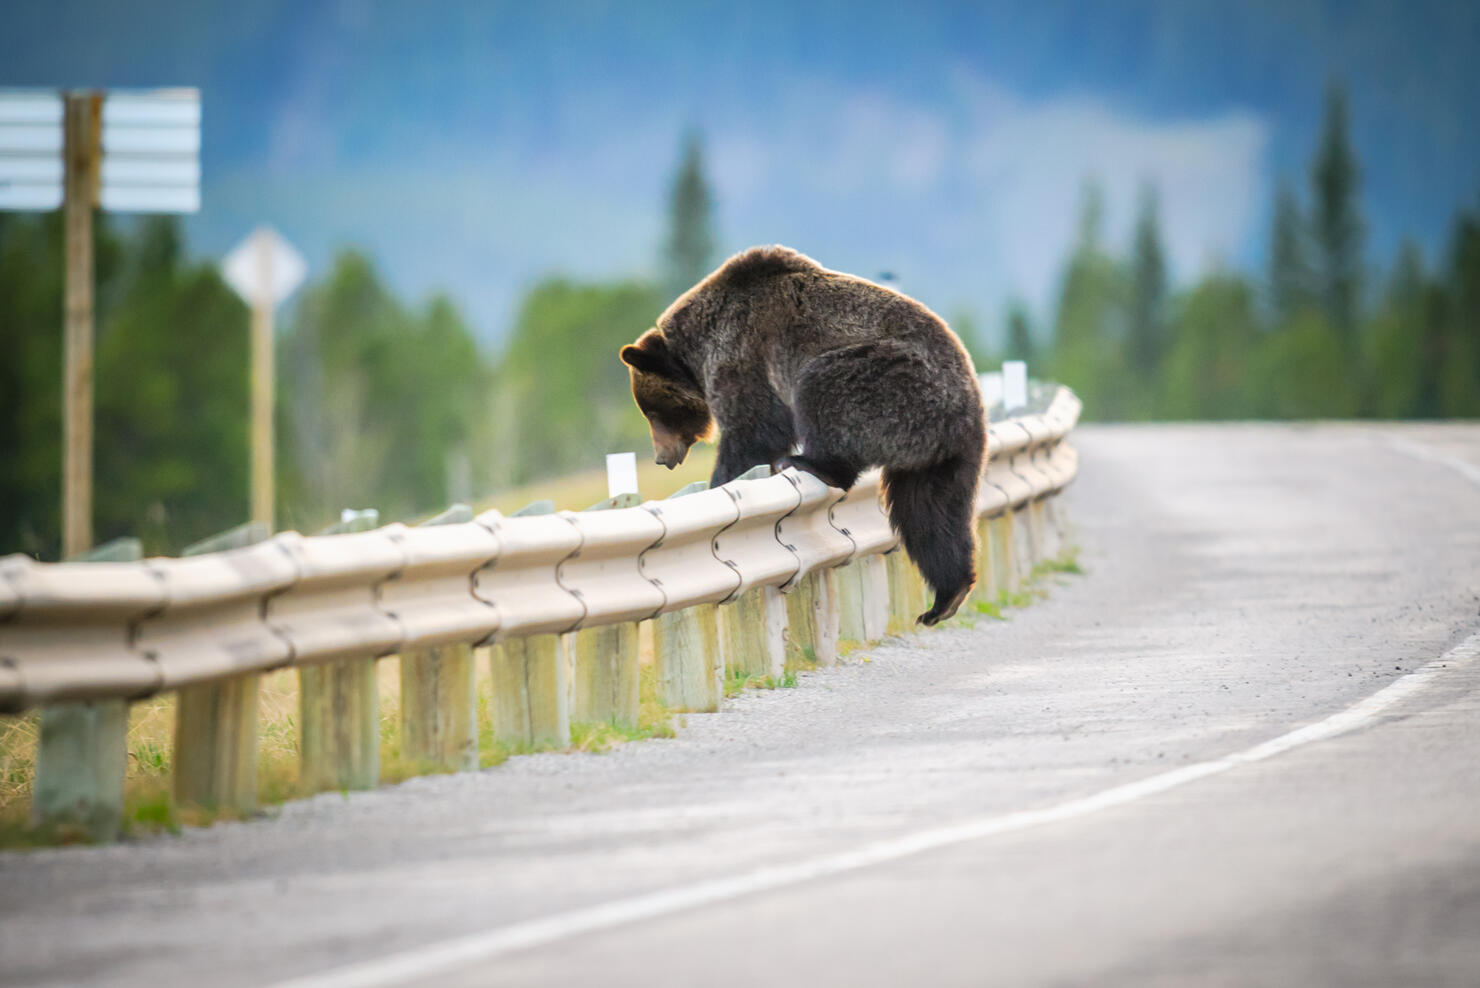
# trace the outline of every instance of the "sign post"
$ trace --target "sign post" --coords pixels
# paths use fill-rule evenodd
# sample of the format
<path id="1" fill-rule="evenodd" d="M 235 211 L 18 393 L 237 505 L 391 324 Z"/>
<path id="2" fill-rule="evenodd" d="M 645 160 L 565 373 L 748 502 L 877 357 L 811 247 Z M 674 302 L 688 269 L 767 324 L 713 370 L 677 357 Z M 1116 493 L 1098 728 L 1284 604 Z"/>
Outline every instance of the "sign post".
<path id="1" fill-rule="evenodd" d="M 200 102 L 196 89 L 125 92 L 30 90 L 0 90 L 0 210 L 39 211 L 63 210 L 65 231 L 63 429 L 62 558 L 78 556 L 92 548 L 94 270 L 93 209 L 128 212 L 196 212 L 199 208 Z"/>
<path id="2" fill-rule="evenodd" d="M 64 559 L 83 554 L 92 547 L 92 482 L 94 287 L 93 210 L 96 204 L 102 97 L 98 92 L 67 92 L 64 107 L 64 194 L 65 248 L 64 357 L 63 407 L 64 434 L 62 555 Z"/>
<path id="3" fill-rule="evenodd" d="M 252 406 L 251 519 L 273 527 L 274 501 L 274 440 L 273 417 L 274 376 L 274 310 L 302 283 L 307 266 L 297 251 L 270 227 L 259 227 L 228 255 L 222 266 L 224 278 L 251 307 L 252 359 L 251 384 Z"/>

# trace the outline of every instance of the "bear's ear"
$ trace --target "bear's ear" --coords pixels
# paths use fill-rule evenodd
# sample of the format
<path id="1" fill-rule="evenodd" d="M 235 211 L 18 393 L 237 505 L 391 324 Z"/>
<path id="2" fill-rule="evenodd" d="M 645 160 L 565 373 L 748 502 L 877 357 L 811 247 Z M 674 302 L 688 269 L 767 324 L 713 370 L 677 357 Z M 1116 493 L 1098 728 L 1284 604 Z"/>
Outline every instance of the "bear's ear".
<path id="1" fill-rule="evenodd" d="M 650 330 L 639 339 L 635 345 L 624 346 L 620 352 L 621 361 L 639 371 L 666 376 L 673 376 L 673 362 L 667 348 L 666 341 L 660 333 Z"/>
<path id="2" fill-rule="evenodd" d="M 633 345 L 625 345 L 620 352 L 620 359 L 629 366 L 639 370 L 648 370 L 651 360 L 640 347 Z"/>

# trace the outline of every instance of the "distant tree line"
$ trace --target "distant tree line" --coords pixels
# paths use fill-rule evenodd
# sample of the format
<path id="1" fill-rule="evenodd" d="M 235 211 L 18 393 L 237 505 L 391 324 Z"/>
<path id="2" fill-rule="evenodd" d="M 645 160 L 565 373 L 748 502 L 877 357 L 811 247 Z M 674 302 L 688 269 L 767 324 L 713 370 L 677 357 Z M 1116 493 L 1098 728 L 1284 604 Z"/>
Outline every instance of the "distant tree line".
<path id="1" fill-rule="evenodd" d="M 279 527 L 313 531 L 334 521 L 342 508 L 376 507 L 385 519 L 409 518 L 520 483 L 602 464 L 605 451 L 646 447 L 647 427 L 634 407 L 616 350 L 653 324 L 676 286 L 694 281 L 713 262 L 712 201 L 697 135 L 686 137 L 671 200 L 673 220 L 662 254 L 661 284 L 639 280 L 586 284 L 550 277 L 528 291 L 502 354 L 481 352 L 452 301 L 440 295 L 415 308 L 396 298 L 365 254 L 346 250 L 298 296 L 277 337 L 277 514 Z M 162 216 L 124 224 L 96 215 L 95 532 L 98 542 L 122 535 L 140 536 L 148 553 L 175 553 L 189 543 L 244 522 L 248 515 L 249 313 L 210 262 L 185 258 L 177 221 Z M 56 559 L 60 539 L 63 232 L 60 213 L 35 216 L 0 212 L 0 463 L 0 550 Z"/>
<path id="2" fill-rule="evenodd" d="M 1430 269 L 1416 244 L 1405 241 L 1388 273 L 1368 266 L 1360 204 L 1360 169 L 1351 145 L 1344 92 L 1334 85 L 1327 92 L 1322 133 L 1309 170 L 1308 203 L 1303 205 L 1292 182 L 1280 180 L 1273 203 L 1266 271 L 1260 281 L 1231 270 L 1215 270 L 1182 290 L 1171 290 L 1159 229 L 1158 199 L 1154 186 L 1143 187 L 1132 241 L 1123 256 L 1112 255 L 1103 242 L 1103 197 L 1097 184 L 1087 184 L 1075 246 L 1068 258 L 1050 331 L 1035 337 L 1020 306 L 1009 310 L 1004 353 L 1074 387 L 1085 400 L 1085 417 L 1106 420 L 1348 417 L 1423 418 L 1480 416 L 1480 208 L 1459 211 L 1440 260 Z"/>
<path id="3" fill-rule="evenodd" d="M 1105 247 L 1103 194 L 1089 183 L 1051 324 L 1036 330 L 1025 307 L 1010 305 L 1000 351 L 985 347 L 969 313 L 951 320 L 984 367 L 1011 356 L 1078 389 L 1090 419 L 1480 416 L 1480 210 L 1460 212 L 1442 257 L 1431 268 L 1410 242 L 1384 275 L 1365 263 L 1358 166 L 1350 147 L 1344 96 L 1332 88 L 1304 204 L 1290 181 L 1280 182 L 1273 204 L 1267 271 L 1260 280 L 1222 269 L 1174 290 L 1162 246 L 1157 190 L 1143 188 L 1134 233 L 1122 256 Z M 648 328 L 671 299 L 713 267 L 718 243 L 701 139 L 690 133 L 682 141 L 656 279 L 590 283 L 550 277 L 528 290 L 501 353 L 480 351 L 452 301 L 439 295 L 416 307 L 397 300 L 366 255 L 347 250 L 298 296 L 277 339 L 278 518 L 281 526 L 316 531 L 346 507 L 377 507 L 386 519 L 407 518 L 540 478 L 601 466 L 603 452 L 647 447 L 647 427 L 634 407 L 616 350 Z M 98 540 L 137 534 L 151 553 L 167 553 L 246 520 L 248 479 L 248 313 L 209 263 L 186 258 L 175 221 L 158 217 L 123 226 L 97 216 L 97 291 L 95 525 Z M 0 213 L 0 463 L 0 549 L 55 559 L 59 541 L 62 218 Z"/>

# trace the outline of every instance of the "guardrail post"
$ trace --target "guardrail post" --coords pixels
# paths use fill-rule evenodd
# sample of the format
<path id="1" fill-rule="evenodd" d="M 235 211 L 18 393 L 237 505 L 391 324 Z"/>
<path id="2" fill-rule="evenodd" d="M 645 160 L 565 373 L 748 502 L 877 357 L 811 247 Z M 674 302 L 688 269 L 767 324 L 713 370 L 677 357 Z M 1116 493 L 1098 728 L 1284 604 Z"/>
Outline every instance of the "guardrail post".
<path id="1" fill-rule="evenodd" d="M 977 553 L 976 560 L 977 582 L 970 599 L 974 601 L 993 601 L 997 594 L 997 590 L 993 566 L 991 519 L 977 518 Z"/>
<path id="2" fill-rule="evenodd" d="M 476 705 L 476 669 L 473 649 L 470 644 L 453 644 L 401 654 L 400 659 L 400 691 L 401 757 L 408 762 L 430 770 L 466 771 L 478 768 L 478 743 Z M 467 505 L 457 504 L 421 524 L 425 526 L 464 523 L 473 521 L 473 512 Z"/>
<path id="3" fill-rule="evenodd" d="M 247 813 L 257 806 L 257 717 L 259 674 L 250 674 L 178 689 L 173 749 L 174 770 L 173 791 L 176 802 Z M 268 539 L 270 532 L 265 523 L 251 522 L 189 546 L 182 553 L 182 557 L 246 547 Z"/>
<path id="4" fill-rule="evenodd" d="M 569 747 L 570 741 L 567 670 L 562 635 L 542 634 L 524 638 L 510 639 L 496 645 L 490 651 L 493 697 L 493 731 L 495 740 L 515 746 L 540 746 Z"/>
<path id="5" fill-rule="evenodd" d="M 1046 499 L 1045 508 L 1047 525 L 1050 535 L 1054 559 L 1063 553 L 1065 546 L 1068 542 L 1067 521 L 1060 494 L 1056 494 Z"/>
<path id="6" fill-rule="evenodd" d="M 582 628 L 568 635 L 568 648 L 572 663 L 572 694 L 570 720 L 577 722 L 604 722 L 635 727 L 638 721 L 640 666 L 638 622 Z M 584 510 L 591 511 L 636 507 L 642 502 L 637 493 L 624 493 L 608 498 Z"/>
<path id="7" fill-rule="evenodd" d="M 299 671 L 300 696 L 299 711 L 300 783 L 308 791 L 373 789 L 379 782 L 379 693 L 376 658 L 367 657 L 301 667 Z M 341 521 L 321 531 L 322 536 L 373 530 L 379 523 L 377 510 L 344 511 Z"/>
<path id="8" fill-rule="evenodd" d="M 591 723 L 600 722 L 637 726 L 639 704 L 639 635 L 637 622 L 628 622 L 582 629 L 568 636 L 573 668 L 573 693 L 570 716 L 571 721 Z"/>
<path id="9" fill-rule="evenodd" d="M 1020 509 L 1026 521 L 1028 551 L 1032 566 L 1048 558 L 1043 506 L 1044 498 L 1038 497 L 1030 501 Z"/>
<path id="10" fill-rule="evenodd" d="M 724 693 L 724 664 L 719 641 L 719 621 L 717 604 L 698 605 L 659 615 L 653 622 L 653 639 L 654 655 L 658 668 L 663 704 L 675 712 L 716 712 Z"/>
<path id="11" fill-rule="evenodd" d="M 734 601 L 719 607 L 719 627 L 720 647 L 727 675 L 764 676 L 781 676 L 785 668 L 786 605 L 782 595 L 775 587 L 755 587 L 743 593 Z"/>
<path id="12" fill-rule="evenodd" d="M 1015 591 L 1019 584 L 1016 541 L 1014 534 L 1013 514 L 1009 508 L 988 521 L 993 582 L 998 594 Z"/>
<path id="13" fill-rule="evenodd" d="M 858 558 L 835 570 L 839 607 L 839 636 L 841 643 L 864 644 L 869 640 L 865 614 L 865 585 L 864 558 Z"/>
<path id="14" fill-rule="evenodd" d="M 836 665 L 841 616 L 840 612 L 837 569 L 813 571 L 802 579 L 786 598 L 788 624 L 786 638 L 786 665 L 788 669 Z"/>
<path id="15" fill-rule="evenodd" d="M 901 633 L 913 630 L 918 616 L 926 609 L 926 589 L 918 571 L 902 547 L 885 555 L 885 563 L 888 575 L 888 591 L 890 603 L 888 630 L 892 633 Z"/>
<path id="16" fill-rule="evenodd" d="M 492 694 L 492 729 L 494 741 L 514 747 L 545 747 L 568 748 L 570 743 L 569 690 L 570 679 L 564 635 L 544 633 L 529 636 L 506 638 L 489 648 Z M 553 501 L 547 499 L 534 501 L 513 513 L 510 517 L 552 515 L 556 509 Z"/>
<path id="17" fill-rule="evenodd" d="M 1028 505 L 1024 504 L 1012 510 L 1013 522 L 1015 565 L 1019 585 L 1029 578 L 1038 558 L 1031 518 Z"/>
<path id="18" fill-rule="evenodd" d="M 1038 537 L 1038 547 L 1040 562 L 1056 558 L 1059 553 L 1059 546 L 1051 514 L 1052 495 L 1044 495 L 1033 502 L 1034 521 Z"/>
<path id="19" fill-rule="evenodd" d="M 660 698 L 665 707 L 676 712 L 717 712 L 723 699 L 725 671 L 719 636 L 719 613 L 716 603 L 705 603 L 660 614 L 652 621 L 652 646 L 658 674 Z M 695 481 L 665 499 L 665 505 L 692 494 L 698 494 L 709 490 L 708 481 Z M 704 542 L 712 544 L 712 538 L 706 538 Z"/>
<path id="20" fill-rule="evenodd" d="M 861 579 L 863 590 L 863 613 L 864 629 L 867 642 L 883 639 L 887 633 L 890 609 L 887 567 L 884 556 L 876 554 L 864 558 Z"/>
<path id="21" fill-rule="evenodd" d="M 105 842 L 116 839 L 121 828 L 127 759 L 128 702 L 122 698 L 51 705 L 41 710 L 32 796 L 32 824 L 44 828 L 81 827 L 92 841 Z M 79 562 L 127 562 L 142 559 L 142 546 L 137 538 L 119 538 L 73 558 Z"/>

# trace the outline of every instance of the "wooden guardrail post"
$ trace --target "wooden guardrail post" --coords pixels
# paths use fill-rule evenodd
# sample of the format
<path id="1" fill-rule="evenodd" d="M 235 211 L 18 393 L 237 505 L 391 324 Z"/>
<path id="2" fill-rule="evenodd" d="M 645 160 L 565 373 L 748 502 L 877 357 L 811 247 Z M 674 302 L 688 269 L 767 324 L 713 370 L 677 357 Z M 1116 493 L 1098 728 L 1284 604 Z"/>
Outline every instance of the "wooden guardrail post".
<path id="1" fill-rule="evenodd" d="M 977 582 L 971 596 L 971 601 L 986 602 L 992 601 L 998 596 L 993 566 L 991 520 L 984 517 L 977 519 L 977 553 L 976 560 Z"/>
<path id="2" fill-rule="evenodd" d="M 713 712 L 718 710 L 724 691 L 724 662 L 720 645 L 718 606 L 710 602 L 659 615 L 653 622 L 653 648 L 658 670 L 663 703 L 675 712 Z"/>
<path id="3" fill-rule="evenodd" d="M 837 665 L 841 618 L 837 568 L 830 568 L 814 574 L 816 589 L 813 602 L 814 610 L 814 646 L 819 666 L 828 667 Z"/>
<path id="4" fill-rule="evenodd" d="M 543 634 L 522 638 L 508 639 L 490 648 L 493 700 L 493 733 L 497 741 L 514 746 L 566 748 L 570 743 L 570 722 L 568 696 L 568 675 L 563 637 L 555 634 Z"/>
<path id="5" fill-rule="evenodd" d="M 793 591 L 785 596 L 787 610 L 786 667 L 790 669 L 836 665 L 841 622 L 838 569 L 812 571 L 799 582 Z"/>
<path id="6" fill-rule="evenodd" d="M 1020 586 L 1029 579 L 1038 558 L 1030 514 L 1026 503 L 1012 510 L 1014 542 L 1013 546 L 1017 582 Z"/>
<path id="7" fill-rule="evenodd" d="M 604 722 L 635 727 L 638 721 L 640 666 L 638 622 L 582 628 L 568 635 L 568 645 L 572 666 L 572 694 L 570 716 L 572 721 L 589 723 Z M 641 503 L 640 494 L 625 493 L 601 501 L 584 510 L 593 511 L 635 507 Z"/>
<path id="8" fill-rule="evenodd" d="M 1056 493 L 1053 497 L 1047 498 L 1045 508 L 1047 525 L 1051 535 L 1051 543 L 1054 557 L 1061 555 L 1069 543 L 1069 537 L 1067 520 L 1062 501 L 1062 493 Z"/>
<path id="9" fill-rule="evenodd" d="M 903 633 L 914 629 L 918 615 L 924 612 L 926 605 L 926 588 L 918 571 L 902 547 L 884 556 L 888 577 L 888 589 L 890 604 L 888 630 L 892 633 Z"/>
<path id="10" fill-rule="evenodd" d="M 1039 556 L 1037 561 L 1042 562 L 1056 558 L 1060 552 L 1055 529 L 1051 517 L 1051 509 L 1052 495 L 1045 495 L 1034 502 L 1034 521 L 1038 537 L 1037 546 Z"/>
<path id="11" fill-rule="evenodd" d="M 705 603 L 661 614 L 652 621 L 654 661 L 657 667 L 661 700 L 668 709 L 677 712 L 717 712 L 724 697 L 724 663 L 719 636 L 719 613 L 717 604 Z M 670 495 L 669 500 L 708 490 L 708 481 L 697 481 Z"/>
<path id="12" fill-rule="evenodd" d="M 223 680 L 184 687 L 177 691 L 173 754 L 174 766 L 173 793 L 177 803 L 248 813 L 257 806 L 257 718 L 259 675 L 254 673 Z M 182 557 L 245 547 L 268 539 L 270 533 L 266 524 L 251 522 L 189 546 Z"/>
<path id="13" fill-rule="evenodd" d="M 1006 509 L 999 515 L 989 520 L 992 570 L 993 581 L 998 593 L 1015 591 L 1019 585 L 1018 556 L 1012 510 Z"/>
<path id="14" fill-rule="evenodd" d="M 857 558 L 835 570 L 839 607 L 839 637 L 842 644 L 862 644 L 868 642 L 868 631 L 865 619 L 864 558 Z"/>
<path id="15" fill-rule="evenodd" d="M 32 824 L 44 828 L 81 827 L 91 841 L 106 842 L 116 839 L 121 829 L 127 761 L 128 702 L 122 698 L 58 704 L 41 709 L 32 795 Z M 137 538 L 119 538 L 73 558 L 80 562 L 124 562 L 142 559 L 142 546 Z"/>
<path id="16" fill-rule="evenodd" d="M 1041 498 L 1035 498 L 1022 505 L 1018 510 L 1019 521 L 1023 528 L 1025 537 L 1024 542 L 1027 555 L 1027 571 L 1031 572 L 1035 565 L 1047 558 L 1045 551 L 1045 541 Z"/>
<path id="17" fill-rule="evenodd" d="M 887 633 L 891 612 L 887 555 L 873 554 L 855 559 L 847 565 L 836 570 L 840 618 L 839 638 L 843 642 L 865 644 L 882 639 Z"/>
<path id="18" fill-rule="evenodd" d="M 784 598 L 775 587 L 753 587 L 731 602 L 718 607 L 720 649 L 728 676 L 779 676 L 784 673 L 786 612 Z"/>
<path id="19" fill-rule="evenodd" d="M 636 727 L 639 707 L 639 635 L 636 621 L 581 629 L 568 636 L 573 669 L 571 721 L 589 723 L 604 722 Z"/>
<path id="20" fill-rule="evenodd" d="M 404 653 L 400 656 L 401 725 L 401 756 L 409 763 L 432 770 L 465 771 L 478 768 L 478 730 L 476 710 L 476 669 L 473 645 L 460 643 Z M 473 512 L 467 505 L 457 504 L 421 524 L 427 526 L 464 523 L 473 521 Z"/>
<path id="21" fill-rule="evenodd" d="M 884 638 L 887 633 L 890 609 L 888 576 L 885 556 L 875 553 L 863 559 L 863 570 L 860 576 L 863 589 L 864 605 L 863 616 L 866 641 L 875 641 Z"/>
<path id="22" fill-rule="evenodd" d="M 300 698 L 299 709 L 300 784 L 309 791 L 370 789 L 378 785 L 380 772 L 379 690 L 376 658 L 364 657 L 306 666 L 299 669 Z M 317 533 L 329 535 L 368 531 L 379 526 L 378 510 L 371 509 L 344 512 L 341 521 Z"/>
<path id="23" fill-rule="evenodd" d="M 515 747 L 568 747 L 570 743 L 569 676 L 563 636 L 556 634 L 538 634 L 532 636 L 508 639 L 493 645 L 489 650 L 492 691 L 492 726 L 495 741 Z M 552 501 L 540 499 L 520 509 L 510 517 L 554 514 L 555 507 Z"/>

